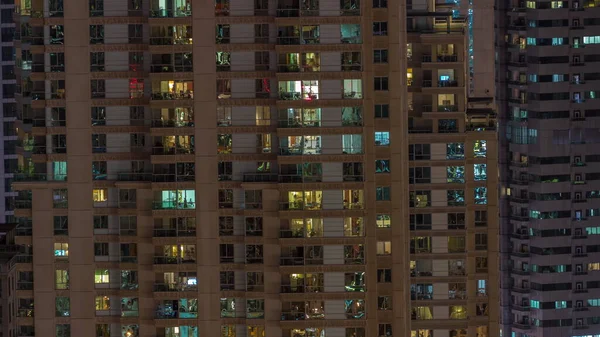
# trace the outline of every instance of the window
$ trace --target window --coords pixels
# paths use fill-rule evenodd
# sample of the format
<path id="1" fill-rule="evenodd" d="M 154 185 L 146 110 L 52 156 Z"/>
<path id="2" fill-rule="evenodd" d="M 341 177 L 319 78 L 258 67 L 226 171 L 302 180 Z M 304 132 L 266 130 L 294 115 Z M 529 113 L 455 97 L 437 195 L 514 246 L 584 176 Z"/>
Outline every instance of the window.
<path id="1" fill-rule="evenodd" d="M 391 283 L 392 281 L 392 273 L 391 269 L 378 269 L 377 272 L 377 282 L 380 283 Z"/>
<path id="2" fill-rule="evenodd" d="M 55 300 L 55 309 L 56 317 L 69 317 L 70 315 L 70 301 L 69 297 L 56 297 Z"/>
<path id="3" fill-rule="evenodd" d="M 66 216 L 54 216 L 54 235 L 68 235 L 68 217 Z"/>
<path id="4" fill-rule="evenodd" d="M 103 52 L 91 52 L 90 55 L 90 71 L 92 72 L 105 71 L 105 53 Z"/>
<path id="5" fill-rule="evenodd" d="M 67 189 L 56 189 L 54 190 L 53 191 L 53 207 L 56 208 L 67 208 L 68 204 L 67 202 L 67 198 L 68 192 L 67 194 Z"/>
<path id="6" fill-rule="evenodd" d="M 391 197 L 391 187 L 376 187 L 376 201 L 390 201 Z"/>
<path id="7" fill-rule="evenodd" d="M 92 107 L 91 110 L 91 120 L 92 126 L 96 126 L 105 125 L 106 123 L 106 108 L 104 107 Z"/>
<path id="8" fill-rule="evenodd" d="M 129 36 L 128 34 L 130 44 L 139 44 L 143 42 L 143 25 L 141 24 L 130 24 L 128 28 L 129 28 Z"/>
<path id="9" fill-rule="evenodd" d="M 95 310 L 98 311 L 106 311 L 110 310 L 110 298 L 107 296 L 99 296 L 95 297 Z"/>
<path id="10" fill-rule="evenodd" d="M 137 233 L 137 217 L 135 216 L 120 216 L 119 219 L 120 235 L 136 235 Z"/>
<path id="11" fill-rule="evenodd" d="M 100 243 L 96 242 L 95 244 L 94 242 L 94 254 L 96 257 L 101 256 L 108 256 L 109 254 L 109 244 L 107 243 Z"/>
<path id="12" fill-rule="evenodd" d="M 55 270 L 55 286 L 56 290 L 65 290 L 69 288 L 69 274 L 68 270 Z"/>
<path id="13" fill-rule="evenodd" d="M 94 230 L 95 229 L 108 229 L 108 216 L 94 216 L 93 221 Z"/>
<path id="14" fill-rule="evenodd" d="M 376 36 L 386 36 L 387 34 L 387 22 L 373 22 L 373 35 Z"/>
<path id="15" fill-rule="evenodd" d="M 375 145 L 378 146 L 388 146 L 390 145 L 389 132 L 375 132 Z"/>
<path id="16" fill-rule="evenodd" d="M 94 79 L 93 81 L 92 79 L 90 83 L 91 87 L 91 98 L 104 98 L 105 96 L 106 89 L 105 88 L 105 80 L 103 79 Z"/>
<path id="17" fill-rule="evenodd" d="M 56 337 L 69 337 L 71 336 L 70 332 L 70 324 L 57 324 L 56 327 Z"/>
<path id="18" fill-rule="evenodd" d="M 390 173 L 390 160 L 386 159 L 378 159 L 375 161 L 376 173 Z"/>
<path id="19" fill-rule="evenodd" d="M 475 226 L 478 227 L 482 227 L 487 226 L 487 211 L 482 211 L 475 211 Z"/>
<path id="20" fill-rule="evenodd" d="M 381 324 L 382 323 L 378 324 L 378 329 L 379 331 L 378 336 L 383 337 L 392 337 L 392 324 L 389 323 Z M 375 7 L 375 3 L 374 1 L 374 5 Z"/>
<path id="21" fill-rule="evenodd" d="M 258 71 L 268 71 L 269 69 L 270 60 L 269 53 L 268 51 L 261 51 L 259 52 L 255 52 L 255 70 Z M 265 88 L 265 84 L 269 85 L 269 83 L 268 79 L 262 79 L 261 80 L 261 81 L 265 82 L 260 84 L 264 87 L 262 91 L 269 92 L 270 92 L 270 89 L 267 85 Z M 264 98 L 268 98 L 268 96 Z"/>
<path id="22" fill-rule="evenodd" d="M 377 244 L 377 255 L 390 255 L 391 253 L 391 241 L 378 241 Z"/>
<path id="23" fill-rule="evenodd" d="M 374 112 L 375 118 L 389 118 L 389 105 L 387 104 L 375 104 L 374 108 Z"/>
<path id="24" fill-rule="evenodd" d="M 104 4 L 104 0 L 89 0 L 89 13 L 90 17 L 103 16 Z"/>
<path id="25" fill-rule="evenodd" d="M 391 226 L 391 216 L 388 214 L 377 214 L 376 217 L 376 224 L 378 228 L 390 228 Z"/>
<path id="26" fill-rule="evenodd" d="M 476 233 L 475 236 L 475 250 L 487 250 L 488 242 L 488 238 L 486 233 Z"/>
<path id="27" fill-rule="evenodd" d="M 255 24 L 254 27 L 254 37 L 255 43 L 268 43 L 269 37 L 269 25 L 267 24 Z"/>
<path id="28" fill-rule="evenodd" d="M 374 50 L 374 63 L 388 63 L 388 50 L 386 49 L 378 49 Z M 380 0 L 383 1 L 388 1 L 386 0 Z M 378 0 L 374 0 L 376 1 Z"/>
<path id="29" fill-rule="evenodd" d="M 100 44 L 104 43 L 104 26 L 102 25 L 90 25 L 90 44 Z"/>
<path id="30" fill-rule="evenodd" d="M 374 77 L 374 90 L 379 91 L 387 91 L 388 89 L 388 77 Z"/>
<path id="31" fill-rule="evenodd" d="M 68 259 L 69 253 L 68 243 L 54 243 L 54 255 L 57 260 L 64 260 Z"/>
<path id="32" fill-rule="evenodd" d="M 107 178 L 107 162 L 105 161 L 93 161 L 92 164 L 92 179 L 95 180 L 106 180 Z"/>
<path id="33" fill-rule="evenodd" d="M 95 153 L 102 153 L 106 152 L 106 134 L 92 134 L 92 152 Z"/>
<path id="34" fill-rule="evenodd" d="M 108 197 L 108 190 L 106 189 L 93 189 L 93 201 L 96 202 L 106 202 Z"/>
<path id="35" fill-rule="evenodd" d="M 105 269 L 99 269 L 95 270 L 95 278 L 94 283 L 97 284 L 108 284 L 110 281 L 110 275 L 109 270 Z"/>
<path id="36" fill-rule="evenodd" d="M 134 72 L 141 71 L 143 67 L 143 60 L 144 62 L 143 52 L 129 52 L 129 70 Z"/>
<path id="37" fill-rule="evenodd" d="M 430 144 L 412 144 L 410 145 L 409 146 L 409 160 L 429 160 L 431 151 L 430 148 Z"/>
<path id="38" fill-rule="evenodd" d="M 415 184 L 430 183 L 431 181 L 431 167 L 412 167 L 410 168 L 409 169 L 409 184 Z"/>

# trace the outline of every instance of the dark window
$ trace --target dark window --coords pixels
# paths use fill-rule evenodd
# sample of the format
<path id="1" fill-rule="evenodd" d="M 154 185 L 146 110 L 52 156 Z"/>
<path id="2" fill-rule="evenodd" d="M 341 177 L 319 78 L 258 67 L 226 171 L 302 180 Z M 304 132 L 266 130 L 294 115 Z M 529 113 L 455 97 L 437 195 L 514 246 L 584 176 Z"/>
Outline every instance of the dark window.
<path id="1" fill-rule="evenodd" d="M 386 49 L 376 49 L 378 50 L 374 50 L 374 63 L 387 63 L 388 61 L 388 50 Z"/>
<path id="2" fill-rule="evenodd" d="M 16 86 L 15 84 L 3 84 L 3 98 L 14 98 L 14 97 Z"/>
<path id="3" fill-rule="evenodd" d="M 374 90 L 379 91 L 387 91 L 388 89 L 388 77 L 375 77 L 374 80 Z"/>
<path id="4" fill-rule="evenodd" d="M 389 105 L 387 104 L 376 104 L 374 107 L 374 112 L 375 118 L 389 118 Z"/>
<path id="5" fill-rule="evenodd" d="M 15 51 L 13 47 L 9 46 L 5 47 L 2 47 L 2 61 L 13 61 L 15 58 Z"/>
<path id="6" fill-rule="evenodd" d="M 1 41 L 4 42 L 12 42 L 14 38 L 14 36 L 15 28 L 2 28 L 0 32 L 1 32 Z"/>

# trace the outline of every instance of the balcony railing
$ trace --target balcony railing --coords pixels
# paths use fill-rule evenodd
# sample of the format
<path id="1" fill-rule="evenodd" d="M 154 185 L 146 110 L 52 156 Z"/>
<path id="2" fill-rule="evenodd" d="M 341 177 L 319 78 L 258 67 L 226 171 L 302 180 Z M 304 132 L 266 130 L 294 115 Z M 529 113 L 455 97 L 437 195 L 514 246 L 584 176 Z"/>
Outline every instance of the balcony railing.
<path id="1" fill-rule="evenodd" d="M 172 201 L 168 200 L 170 201 L 154 201 L 152 206 L 154 210 L 160 210 L 181 209 L 195 209 L 195 202 L 187 201 L 181 201 L 183 202 L 176 201 Z"/>
<path id="2" fill-rule="evenodd" d="M 192 237 L 196 236 L 196 229 L 186 229 L 164 228 L 157 228 L 159 229 L 154 229 L 153 233 L 153 237 Z"/>
<path id="3" fill-rule="evenodd" d="M 278 180 L 278 174 L 272 173 L 244 173 L 243 178 L 243 182 L 277 182 Z"/>

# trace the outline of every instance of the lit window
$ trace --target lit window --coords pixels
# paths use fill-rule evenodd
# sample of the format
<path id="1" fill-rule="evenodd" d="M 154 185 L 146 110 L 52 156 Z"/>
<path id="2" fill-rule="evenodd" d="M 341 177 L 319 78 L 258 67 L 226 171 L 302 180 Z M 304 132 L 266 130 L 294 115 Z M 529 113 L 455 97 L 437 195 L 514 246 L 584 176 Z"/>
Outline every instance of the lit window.
<path id="1" fill-rule="evenodd" d="M 96 202 L 106 202 L 107 200 L 107 196 L 108 192 L 107 189 L 93 189 L 93 201 Z"/>
<path id="2" fill-rule="evenodd" d="M 381 241 L 377 242 L 377 255 L 390 255 L 391 253 L 391 241 Z"/>
<path id="3" fill-rule="evenodd" d="M 57 258 L 68 258 L 68 243 L 54 243 L 54 256 Z"/>
<path id="4" fill-rule="evenodd" d="M 600 263 L 588 263 L 588 267 L 587 270 L 590 271 L 596 271 L 600 270 Z"/>
<path id="5" fill-rule="evenodd" d="M 487 188 L 485 187 L 477 187 L 474 189 L 475 199 L 475 203 L 478 204 L 487 204 Z"/>
<path id="6" fill-rule="evenodd" d="M 375 145 L 378 146 L 389 146 L 390 144 L 390 139 L 389 132 L 375 132 Z"/>
<path id="7" fill-rule="evenodd" d="M 378 228 L 390 228 L 391 226 L 391 218 L 389 214 L 378 214 L 376 217 L 376 223 Z"/>
<path id="8" fill-rule="evenodd" d="M 110 310 L 110 298 L 107 296 L 97 296 L 95 299 L 95 310 L 100 311 L 105 311 Z"/>
<path id="9" fill-rule="evenodd" d="M 55 270 L 55 288 L 58 290 L 65 290 L 69 288 L 69 274 L 68 270 Z"/>
<path id="10" fill-rule="evenodd" d="M 105 284 L 109 283 L 110 278 L 109 275 L 109 270 L 103 269 L 98 269 L 96 270 L 95 271 L 95 284 Z"/>
<path id="11" fill-rule="evenodd" d="M 487 165 L 485 164 L 474 164 L 474 180 L 477 181 L 483 181 L 487 179 Z"/>

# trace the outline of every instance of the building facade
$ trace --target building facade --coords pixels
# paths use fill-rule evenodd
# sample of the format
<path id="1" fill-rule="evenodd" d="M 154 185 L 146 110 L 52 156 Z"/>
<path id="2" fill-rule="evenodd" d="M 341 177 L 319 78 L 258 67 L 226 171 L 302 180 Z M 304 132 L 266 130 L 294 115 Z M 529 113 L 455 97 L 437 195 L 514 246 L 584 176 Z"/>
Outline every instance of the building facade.
<path id="1" fill-rule="evenodd" d="M 17 41 L 19 132 L 18 163 L 15 242 L 25 251 L 10 261 L 8 307 L 20 315 L 6 326 L 11 336 L 29 336 L 40 331 L 62 337 L 93 334 L 104 337 L 193 337 L 206 334 L 228 337 L 298 336 L 331 337 L 411 336 L 420 337 L 497 337 L 496 235 L 496 212 L 496 150 L 494 118 L 483 109 L 468 114 L 465 19 L 430 14 L 434 7 L 407 17 L 405 3 L 384 1 L 275 1 L 219 0 L 215 2 L 176 0 L 131 1 L 23 0 L 17 4 Z"/>
<path id="2" fill-rule="evenodd" d="M 0 46 L 1 50 L 0 65 L 2 67 L 0 75 L 0 100 L 2 112 L 0 117 L 2 122 L 2 130 L 0 130 L 2 137 L 2 144 L 0 144 L 0 151 L 3 157 L 3 164 L 0 168 L 0 189 L 2 197 L 0 204 L 0 223 L 13 222 L 12 210 L 16 193 L 12 192 L 11 184 L 14 174 L 17 170 L 17 159 L 15 154 L 15 150 L 17 139 L 15 128 L 16 112 L 16 107 L 14 94 L 16 89 L 15 70 L 15 60 L 13 42 L 15 27 L 15 23 L 13 19 L 14 5 L 14 0 L 2 0 L 0 3 Z"/>
<path id="3" fill-rule="evenodd" d="M 598 2 L 573 0 L 553 2 L 533 1 L 498 1 L 498 75 L 498 95 L 503 127 L 499 132 L 501 141 L 502 263 L 503 276 L 502 281 L 502 327 L 504 336 L 594 336 L 600 334 L 596 312 L 598 292 L 597 231 L 594 220 L 598 205 L 595 179 L 599 161 L 596 153 L 598 104 L 596 100 L 597 74 L 594 61 L 598 56 L 596 23 L 600 17 Z"/>

